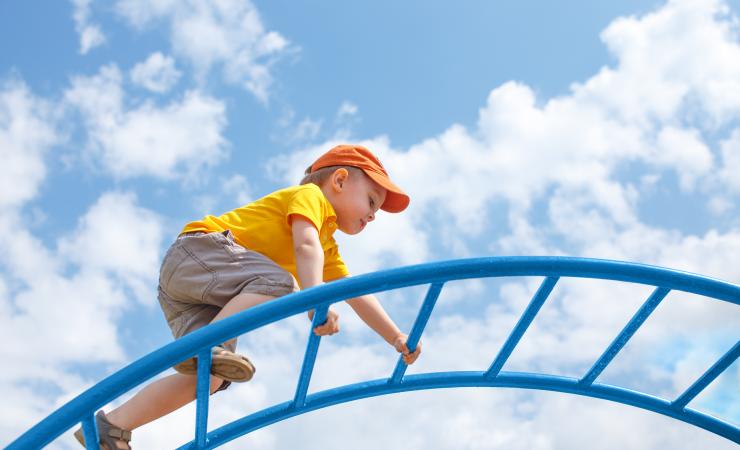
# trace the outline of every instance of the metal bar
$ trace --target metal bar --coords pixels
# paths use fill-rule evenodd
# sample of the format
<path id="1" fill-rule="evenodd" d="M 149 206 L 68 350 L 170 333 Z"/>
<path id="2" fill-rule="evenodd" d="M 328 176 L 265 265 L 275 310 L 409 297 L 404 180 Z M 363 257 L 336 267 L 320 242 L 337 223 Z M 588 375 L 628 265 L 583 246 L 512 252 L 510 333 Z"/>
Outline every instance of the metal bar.
<path id="1" fill-rule="evenodd" d="M 658 287 L 652 293 L 624 328 L 581 380 L 579 383 L 585 386 L 592 384 L 599 375 L 610 363 L 617 354 L 625 345 L 670 291 L 670 289 Z"/>
<path id="2" fill-rule="evenodd" d="M 691 273 L 642 264 L 597 259 L 549 256 L 508 256 L 504 257 L 487 257 L 436 262 L 396 268 L 351 277 L 294 293 L 253 307 L 182 337 L 142 357 L 102 380 L 56 410 L 30 428 L 7 446 L 7 450 L 22 450 L 28 448 L 41 448 L 48 445 L 65 431 L 79 423 L 81 418 L 91 411 L 95 411 L 145 381 L 168 369 L 206 345 L 214 345 L 330 301 L 338 301 L 363 295 L 411 286 L 465 279 L 528 276 L 589 278 L 628 282 L 664 287 L 725 301 L 740 306 L 740 285 Z"/>
<path id="3" fill-rule="evenodd" d="M 670 404 L 671 406 L 678 409 L 682 409 L 694 398 L 725 370 L 740 356 L 740 341 L 739 341 L 726 353 L 680 396 Z"/>
<path id="4" fill-rule="evenodd" d="M 212 351 L 210 346 L 198 353 L 197 364 L 196 403 L 196 416 L 195 439 L 196 448 L 200 449 L 206 448 L 207 426 L 210 391 L 210 381 L 212 358 Z"/>
<path id="5" fill-rule="evenodd" d="M 407 340 L 407 347 L 412 354 L 415 351 L 432 311 L 443 287 L 444 283 L 433 283 L 428 290 L 424 301 L 416 318 L 409 336 Z M 403 354 L 398 359 L 396 366 L 392 375 L 389 380 L 390 383 L 399 383 L 405 372 L 407 367 L 403 359 Z"/>
<path id="6" fill-rule="evenodd" d="M 94 414 L 88 414 L 82 421 L 83 432 L 85 441 L 85 445 L 86 449 L 91 450 L 97 450 L 100 448 L 99 441 L 99 436 L 98 432 L 95 418 Z"/>
<path id="7" fill-rule="evenodd" d="M 299 410 L 293 409 L 290 401 L 275 405 L 231 422 L 210 432 L 209 441 L 210 445 L 217 447 L 245 434 L 295 416 L 320 409 L 361 399 L 384 395 L 430 389 L 483 387 L 492 388 L 516 388 L 553 391 L 612 401 L 661 414 L 702 428 L 736 443 L 740 444 L 740 428 L 736 425 L 690 408 L 679 410 L 672 408 L 669 401 L 655 396 L 598 382 L 586 387 L 581 386 L 577 378 L 532 373 L 503 371 L 495 378 L 490 380 L 484 379 L 484 371 L 460 371 L 406 375 L 403 383 L 389 384 L 386 378 L 357 383 L 313 393 L 307 397 L 306 407 Z M 185 444 L 177 450 L 187 450 L 190 444 Z"/>
<path id="8" fill-rule="evenodd" d="M 549 296 L 560 277 L 547 277 L 543 281 L 521 317 L 511 333 L 497 356 L 485 374 L 485 378 L 490 380 L 496 377 L 499 373 L 507 360 L 545 301 Z"/>
<path id="9" fill-rule="evenodd" d="M 328 305 L 316 307 L 309 335 L 308 342 L 296 391 L 294 399 L 294 407 L 299 408 L 305 405 L 305 400 L 319 346 L 320 340 L 320 336 L 316 335 L 313 330 L 326 322 L 328 310 Z"/>

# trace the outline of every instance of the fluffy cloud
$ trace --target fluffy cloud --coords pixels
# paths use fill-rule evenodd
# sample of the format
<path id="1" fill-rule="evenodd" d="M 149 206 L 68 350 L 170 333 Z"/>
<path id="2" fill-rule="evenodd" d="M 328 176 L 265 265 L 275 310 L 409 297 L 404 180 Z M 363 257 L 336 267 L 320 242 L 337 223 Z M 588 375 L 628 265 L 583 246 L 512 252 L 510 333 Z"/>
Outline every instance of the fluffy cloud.
<path id="1" fill-rule="evenodd" d="M 182 99 L 161 107 L 146 101 L 137 106 L 129 108 L 124 102 L 124 92 L 121 72 L 115 65 L 103 66 L 97 75 L 89 77 L 77 77 L 73 79 L 72 86 L 65 94 L 66 102 L 81 113 L 87 128 L 90 149 L 106 169 L 119 178 L 147 175 L 169 179 L 193 176 L 201 168 L 214 165 L 225 156 L 227 144 L 222 134 L 226 124 L 225 107 L 221 101 L 196 91 L 186 92 Z"/>
<path id="2" fill-rule="evenodd" d="M 641 208 L 642 186 L 623 174 L 626 166 L 644 175 L 648 185 L 671 191 L 669 174 L 675 174 L 683 190 L 730 202 L 737 202 L 736 165 L 740 78 L 736 21 L 722 1 L 672 1 L 645 16 L 616 19 L 601 36 L 617 60 L 615 67 L 605 67 L 582 84 L 573 84 L 570 94 L 551 99 L 537 99 L 531 87 L 511 81 L 492 90 L 472 131 L 458 124 L 407 149 L 393 149 L 385 137 L 357 141 L 376 151 L 396 181 L 412 195 L 411 207 L 400 217 L 409 227 L 396 224 L 371 237 L 371 229 L 342 243 L 344 258 L 370 270 L 384 266 L 381 254 L 392 255 L 393 267 L 420 257 L 456 254 L 567 254 L 637 261 L 707 274 L 732 281 L 740 280 L 740 272 L 735 261 L 740 250 L 740 230 L 708 228 L 698 235 L 647 224 Z M 322 421 L 337 420 L 341 424 L 352 410 L 367 427 L 331 427 L 346 431 L 337 442 L 369 442 L 367 449 L 403 439 L 411 448 L 445 448 L 445 435 L 462 436 L 446 446 L 466 448 L 609 448 L 617 441 L 630 448 L 693 447 L 731 448 L 730 443 L 663 418 L 609 404 L 574 398 L 550 397 L 516 392 L 500 406 L 505 412 L 491 417 L 491 393 L 478 411 L 475 401 L 463 393 L 465 408 L 453 409 L 454 395 L 435 400 L 430 393 L 382 400 L 382 417 L 360 405 L 324 412 L 319 421 L 306 417 L 289 428 L 307 430 Z M 733 344 L 740 321 L 735 305 L 673 291 L 603 375 L 601 380 L 669 397 L 679 394 Z M 595 281 L 562 280 L 504 370 L 530 370 L 575 376 L 583 375 L 651 293 L 647 287 Z M 426 356 L 410 371 L 482 369 L 513 327 L 537 285 L 531 280 L 508 282 L 498 289 L 488 284 L 461 288 L 449 310 L 444 294 L 425 336 Z M 293 183 L 312 159 L 338 142 L 331 140 L 273 160 L 268 166 L 277 179 Z M 737 392 L 737 368 L 730 368 L 725 382 L 712 385 L 692 406 L 707 410 L 715 400 Z M 424 419 L 409 419 L 408 404 L 450 424 L 437 436 Z M 564 411 L 581 412 L 593 434 L 561 424 Z M 507 226 L 502 234 L 491 235 L 490 218 L 503 212 Z M 339 373 L 362 362 L 348 363 L 350 351 L 326 373 Z M 472 306 L 486 302 L 491 302 L 485 313 L 470 317 Z M 721 417 L 738 421 L 730 407 L 713 411 Z M 275 448 L 297 444 L 280 436 Z M 336 374 L 323 382 L 326 387 L 341 382 Z M 515 409 L 519 404 L 530 404 L 525 414 Z M 716 202 L 716 212 L 732 210 Z M 630 435 L 624 430 L 636 427 L 643 431 Z M 719 146 L 706 136 L 719 134 Z M 389 423 L 406 423 L 399 432 Z M 435 229 L 419 234 L 432 221 Z M 363 374 L 370 378 L 378 373 L 369 369 Z M 277 436 L 288 424 L 275 426 Z M 386 424 L 374 429 L 373 420 Z"/>
<path id="3" fill-rule="evenodd" d="M 738 42 L 725 3 L 709 0 L 673 1 L 645 16 L 616 19 L 601 36 L 618 61 L 614 67 L 606 67 L 562 97 L 539 100 L 529 86 L 511 81 L 490 91 L 473 130 L 458 124 L 407 149 L 393 148 L 386 137 L 355 140 L 377 152 L 394 179 L 412 195 L 412 205 L 404 215 L 382 215 L 364 234 L 340 242 L 353 274 L 450 255 L 495 254 L 572 254 L 647 262 L 738 281 L 737 255 L 740 250 L 740 229 L 711 227 L 694 234 L 647 224 L 640 208 L 645 186 L 672 189 L 663 174 L 675 174 L 684 190 L 736 203 L 737 131 L 738 108 Z M 525 448 L 552 449 L 629 447 L 636 449 L 667 448 L 735 448 L 729 441 L 661 416 L 603 401 L 554 394 L 498 389 L 411 393 L 339 406 L 281 423 L 232 443 L 228 448 L 345 448 L 350 441 L 358 448 L 375 448 L 403 443 L 407 448 Z M 735 341 L 740 320 L 736 306 L 674 292 L 661 305 L 599 380 L 667 396 L 678 394 Z M 537 370 L 575 376 L 582 375 L 650 293 L 648 287 L 598 281 L 562 280 L 508 363 L 504 370 Z M 26 234 L 4 244 L 13 267 L 0 277 L 0 313 L 54 294 L 66 299 L 79 288 L 86 300 L 143 275 L 123 257 L 104 261 L 84 239 L 100 226 L 118 230 L 106 216 L 141 217 L 132 196 L 109 193 L 91 208 L 74 235 L 61 239 L 59 253 L 46 248 Z M 529 279 L 452 285 L 442 295 L 424 337 L 425 354 L 410 374 L 432 370 L 478 370 L 486 367 L 523 310 L 540 280 Z M 308 329 L 305 317 L 296 317 L 257 331 L 241 339 L 239 348 L 259 365 L 256 379 L 213 397 L 212 426 L 291 397 Z M 378 338 L 367 339 L 368 331 L 342 307 L 343 333 L 323 341 L 311 390 L 383 376 L 392 370 L 396 354 Z M 102 130 L 129 123 L 114 68 L 74 86 L 68 98 L 79 107 Z M 135 431 L 134 446 L 170 449 L 190 438 L 170 430 L 192 430 L 193 406 Z M 273 177 L 294 184 L 314 157 L 339 142 L 334 139 L 270 161 Z M 36 268 L 56 275 L 80 251 L 92 251 L 98 270 L 80 268 L 78 276 L 51 278 L 23 297 L 12 280 L 30 276 Z M 176 1 L 120 2 L 131 22 L 144 26 L 159 18 L 180 25 Z M 399 323 L 408 324 L 420 298 L 393 292 L 382 297 Z M 693 405 L 705 410 L 713 398 L 735 398 L 739 379 L 736 366 L 723 384 L 715 384 Z M 108 294 L 103 318 L 115 317 L 124 298 Z M 81 382 L 54 371 L 50 374 L 71 393 Z M 23 326 L 7 324 L 8 339 L 32 338 Z M 641 184 L 621 173 L 626 165 L 637 169 Z M 32 400 L 35 418 L 49 406 Z M 41 308 L 26 306 L 23 314 L 37 313 L 45 321 Z M 504 221 L 504 230 L 492 230 L 491 218 Z M 717 413 L 737 422 L 731 407 Z M 243 186 L 243 180 L 234 177 L 226 186 Z M 705 136 L 719 133 L 719 147 Z M 308 440 L 304 436 L 331 436 Z"/>
<path id="4" fill-rule="evenodd" d="M 146 305 L 151 305 L 152 291 L 151 286 L 156 283 L 156 277 L 159 267 L 159 247 L 163 233 L 160 221 L 156 214 L 149 210 L 138 206 L 134 194 L 113 192 L 102 195 L 81 220 L 78 229 L 74 235 L 61 239 L 59 243 L 59 253 L 67 261 L 82 267 L 90 266 L 97 270 L 113 274 L 133 290 L 135 298 Z"/>
<path id="5" fill-rule="evenodd" d="M 68 398 L 69 393 L 80 392 L 91 382 L 81 375 L 83 367 L 89 375 L 100 378 L 119 366 L 126 359 L 121 339 L 121 314 L 135 305 L 151 306 L 156 294 L 152 288 L 156 283 L 158 254 L 163 234 L 158 216 L 136 205 L 135 199 L 131 194 L 109 193 L 103 194 L 80 221 L 78 229 L 70 235 L 61 238 L 58 251 L 49 248 L 27 230 L 16 214 L 4 214 L 0 223 L 0 278 L 5 289 L 0 289 L 0 339 L 19 344 L 2 346 L 0 357 L 13 362 L 2 373 L 3 395 L 22 396 L 25 401 L 17 403 L 12 420 L 2 420 L 0 435 L 6 441 L 47 414 L 50 406 Z"/>
<path id="6" fill-rule="evenodd" d="M 2 372 L 2 397 L 18 400 L 12 408 L 3 408 L 0 435 L 5 442 L 49 412 L 49 407 L 72 392 L 79 392 L 89 381 L 80 374 L 80 367 L 92 367 L 96 378 L 110 370 L 110 364 L 123 362 L 124 352 L 121 344 L 119 322 L 120 314 L 139 300 L 140 305 L 150 305 L 155 295 L 151 287 L 155 285 L 162 231 L 160 220 L 155 214 L 138 206 L 133 194 L 115 193 L 103 194 L 80 220 L 76 231 L 59 239 L 58 248 L 51 248 L 29 230 L 25 209 L 28 203 L 36 198 L 47 175 L 47 159 L 51 149 L 65 140 L 58 130 L 60 116 L 49 101 L 38 98 L 20 81 L 5 81 L 0 90 L 0 155 L 3 161 L 0 225 L 0 339 L 9 344 L 0 348 L 0 358 L 10 362 Z"/>
<path id="7" fill-rule="evenodd" d="M 728 139 L 721 143 L 721 152 L 723 164 L 720 173 L 720 177 L 723 183 L 735 194 L 740 194 L 740 129 L 736 129 Z"/>
<path id="8" fill-rule="evenodd" d="M 75 28 L 80 37 L 80 46 L 79 50 L 80 54 L 85 54 L 94 48 L 105 43 L 106 39 L 99 25 L 90 22 L 91 10 L 91 4 L 93 0 L 72 0 L 74 8 L 73 18 L 75 23 Z"/>
<path id="9" fill-rule="evenodd" d="M 162 20 L 169 25 L 172 49 L 175 55 L 189 61 L 196 70 L 198 78 L 202 79 L 214 68 L 220 68 L 226 82 L 244 87 L 262 101 L 267 103 L 272 77 L 270 69 L 276 58 L 289 47 L 287 40 L 277 32 L 266 30 L 257 10 L 249 1 L 231 0 L 220 1 L 204 0 L 190 0 L 182 2 L 166 0 L 152 1 L 132 0 L 119 0 L 116 4 L 117 12 L 138 30 Z"/>
<path id="10" fill-rule="evenodd" d="M 602 34 L 602 39 L 619 62 L 617 68 L 605 68 L 582 85 L 574 85 L 574 94 L 581 102 L 597 104 L 600 109 L 607 109 L 622 120 L 648 127 L 651 120 L 668 121 L 683 109 L 690 113 L 692 108 L 697 106 L 702 109 L 702 121 L 708 125 L 715 126 L 737 117 L 740 110 L 740 88 L 737 81 L 740 76 L 740 49 L 737 44 L 737 23 L 726 3 L 720 0 L 671 0 L 664 7 L 642 17 L 626 17 L 615 20 Z"/>
<path id="11" fill-rule="evenodd" d="M 17 81 L 0 81 L 0 158 L 4 162 L 0 167 L 0 210 L 17 207 L 37 195 L 39 185 L 46 175 L 46 168 L 43 162 L 44 157 L 54 145 L 62 141 L 63 137 L 55 126 L 57 114 L 50 103 L 33 95 L 25 84 Z"/>
<path id="12" fill-rule="evenodd" d="M 134 66 L 131 72 L 131 78 L 133 82 L 144 87 L 152 92 L 163 93 L 169 91 L 172 86 L 176 84 L 182 74 L 176 69 L 174 59 L 159 52 L 155 52 L 148 57 L 147 60 Z"/>
<path id="13" fill-rule="evenodd" d="M 667 127 L 659 132 L 656 144 L 656 151 L 652 160 L 659 164 L 673 166 L 679 175 L 681 187 L 685 190 L 692 190 L 696 179 L 708 174 L 713 166 L 713 155 L 707 146 L 703 143 L 695 130 L 685 130 Z"/>

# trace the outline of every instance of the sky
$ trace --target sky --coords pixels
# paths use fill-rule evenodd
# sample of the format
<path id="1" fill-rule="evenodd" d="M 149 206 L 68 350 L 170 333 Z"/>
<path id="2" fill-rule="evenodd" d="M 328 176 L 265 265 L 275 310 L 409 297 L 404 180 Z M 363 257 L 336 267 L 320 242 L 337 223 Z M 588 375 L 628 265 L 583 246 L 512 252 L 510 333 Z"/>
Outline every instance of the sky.
<path id="1" fill-rule="evenodd" d="M 369 146 L 412 199 L 402 215 L 381 214 L 360 236 L 335 236 L 352 274 L 446 259 L 508 255 L 563 255 L 614 259 L 664 266 L 740 283 L 740 0 L 589 1 L 408 1 L 340 2 L 215 0 L 11 1 L 0 2 L 0 208 L 0 356 L 6 363 L 0 374 L 0 444 L 4 444 L 101 379 L 172 340 L 155 296 L 161 256 L 186 222 L 224 212 L 299 181 L 304 168 L 338 142 Z M 354 402 L 303 415 L 248 435 L 223 448 L 286 449 L 581 449 L 734 448 L 730 442 L 693 426 L 621 404 L 563 394 L 509 389 L 453 389 L 400 394 Z M 679 395 L 738 340 L 740 310 L 727 302 L 672 291 L 598 380 L 668 398 Z M 565 279 L 559 284 L 503 369 L 579 377 L 585 373 L 649 295 L 650 287 L 612 282 Z M 448 283 L 423 336 L 424 355 L 406 373 L 487 369 L 542 279 L 504 279 Z M 215 427 L 291 397 L 310 326 L 300 315 L 242 336 L 238 348 L 258 366 L 256 379 L 213 397 L 209 426 Z M 389 375 L 397 361 L 393 350 L 363 325 L 345 304 L 337 305 L 343 332 L 323 340 L 309 392 Z M 740 363 L 735 362 L 689 406 L 740 426 Z M 173 448 L 192 439 L 193 406 L 134 431 L 133 448 Z M 409 330 L 425 292 L 419 287 L 378 294 L 386 309 L 402 329 Z M 48 448 L 78 448 L 69 431 Z"/>

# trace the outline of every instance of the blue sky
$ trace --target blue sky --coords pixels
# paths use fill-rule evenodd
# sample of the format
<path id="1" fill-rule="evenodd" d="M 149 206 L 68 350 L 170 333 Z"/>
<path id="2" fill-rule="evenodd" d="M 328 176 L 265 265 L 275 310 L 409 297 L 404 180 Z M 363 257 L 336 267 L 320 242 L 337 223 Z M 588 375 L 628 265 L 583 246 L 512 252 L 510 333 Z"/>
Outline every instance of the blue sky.
<path id="1" fill-rule="evenodd" d="M 337 237 L 352 273 L 434 260 L 486 255 L 535 254 L 574 255 L 636 261 L 691 271 L 739 282 L 740 218 L 740 81 L 739 1 L 707 0 L 595 2 L 320 2 L 78 0 L 49 3 L 12 1 L 0 3 L 0 156 L 7 161 L 0 173 L 0 324 L 5 342 L 24 342 L 51 354 L 41 362 L 7 346 L 2 355 L 19 363 L 3 380 L 2 394 L 25 407 L 1 410 L 0 441 L 5 442 L 98 379 L 169 341 L 170 335 L 156 304 L 156 278 L 160 256 L 184 223 L 210 213 L 215 215 L 298 180 L 307 163 L 338 142 L 360 142 L 377 152 L 395 179 L 412 195 L 412 206 L 401 216 L 382 216 L 359 238 Z M 596 438 L 580 440 L 570 434 L 561 412 L 577 410 L 593 429 L 628 448 L 722 448 L 728 444 L 700 430 L 610 404 L 542 394 L 447 392 L 368 401 L 284 423 L 245 441 L 252 447 L 270 449 L 294 446 L 291 437 L 330 421 L 372 423 L 365 428 L 342 426 L 336 446 L 381 435 L 367 447 L 390 446 L 401 436 L 391 425 L 405 418 L 404 401 L 411 399 L 448 418 L 449 428 L 433 431 L 421 418 L 408 423 L 418 448 L 611 448 Z M 676 395 L 737 340 L 740 312 L 719 302 L 678 294 L 660 308 L 605 374 L 607 380 L 662 395 Z M 571 376 L 586 370 L 647 295 L 643 288 L 573 283 L 558 289 L 507 368 L 546 370 Z M 426 336 L 428 350 L 414 371 L 483 366 L 514 324 L 538 280 L 457 283 L 441 299 Z M 265 378 L 235 389 L 213 416 L 216 424 L 284 398 L 279 393 L 293 378 L 273 367 L 295 367 L 302 351 L 284 338 L 304 339 L 305 322 L 298 318 L 243 339 L 240 349 L 256 358 Z M 323 346 L 316 386 L 380 377 L 394 356 L 346 309 L 341 309 L 345 335 Z M 740 371 L 736 362 L 700 400 L 702 408 L 740 424 Z M 136 432 L 134 444 L 142 448 L 171 447 L 185 440 L 166 435 L 165 429 L 190 422 L 191 408 Z M 381 296 L 398 325 L 409 327 L 421 296 L 415 290 Z M 630 428 L 650 434 L 638 443 L 624 433 Z M 74 446 L 66 435 L 53 448 Z M 373 411 L 379 407 L 388 414 L 382 421 Z"/>

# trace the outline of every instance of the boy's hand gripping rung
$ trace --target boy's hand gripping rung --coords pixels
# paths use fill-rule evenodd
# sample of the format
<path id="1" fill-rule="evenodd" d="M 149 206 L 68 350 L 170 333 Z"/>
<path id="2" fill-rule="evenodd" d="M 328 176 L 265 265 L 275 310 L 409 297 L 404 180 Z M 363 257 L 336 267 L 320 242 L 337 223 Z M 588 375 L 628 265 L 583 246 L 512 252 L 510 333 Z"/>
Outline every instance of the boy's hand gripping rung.
<path id="1" fill-rule="evenodd" d="M 422 333 L 426 325 L 437 300 L 443 287 L 444 283 L 435 283 L 430 286 L 425 299 L 418 314 L 406 344 L 411 354 L 415 351 L 420 339 Z M 393 373 L 389 380 L 390 383 L 399 383 L 405 372 L 407 367 L 403 359 L 403 355 L 400 355 Z"/>

